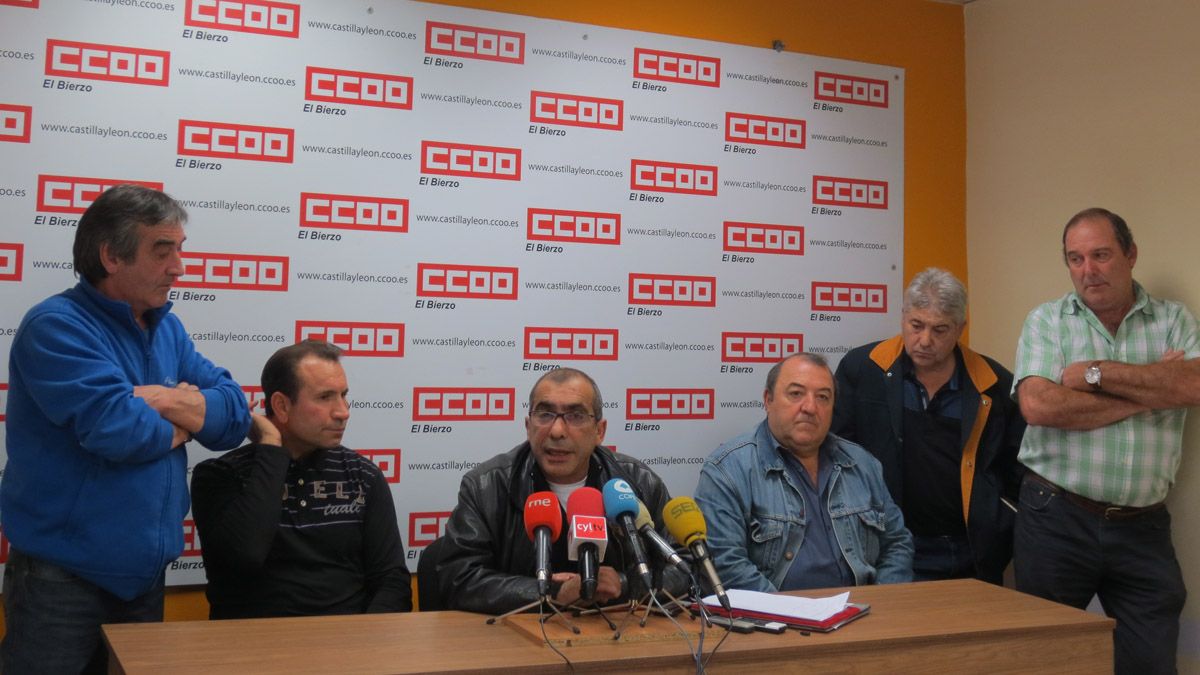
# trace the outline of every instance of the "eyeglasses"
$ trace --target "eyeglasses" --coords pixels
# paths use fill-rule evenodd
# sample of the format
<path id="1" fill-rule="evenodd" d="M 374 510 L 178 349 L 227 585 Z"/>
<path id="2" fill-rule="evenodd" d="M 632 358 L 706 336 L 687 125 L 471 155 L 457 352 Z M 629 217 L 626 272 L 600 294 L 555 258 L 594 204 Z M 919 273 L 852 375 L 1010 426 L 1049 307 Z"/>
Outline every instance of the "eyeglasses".
<path id="1" fill-rule="evenodd" d="M 578 411 L 571 411 L 563 413 L 558 413 L 551 411 L 535 411 L 530 413 L 529 418 L 534 425 L 540 427 L 551 426 L 560 416 L 568 427 L 580 428 L 588 424 L 595 416 L 589 413 Z"/>

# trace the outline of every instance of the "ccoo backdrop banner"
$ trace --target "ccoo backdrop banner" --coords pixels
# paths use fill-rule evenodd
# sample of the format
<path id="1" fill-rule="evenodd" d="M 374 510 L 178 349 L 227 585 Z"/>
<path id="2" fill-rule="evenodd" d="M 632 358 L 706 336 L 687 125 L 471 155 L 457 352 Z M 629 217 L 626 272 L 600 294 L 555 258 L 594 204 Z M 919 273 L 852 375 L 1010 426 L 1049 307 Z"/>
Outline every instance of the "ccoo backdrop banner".
<path id="1" fill-rule="evenodd" d="M 706 453 L 760 420 L 763 382 L 770 363 L 801 348 L 839 358 L 849 347 L 896 331 L 903 253 L 903 71 L 896 68 L 668 36 L 409 2 L 220 0 L 0 0 L 0 361 L 0 393 L 7 393 L 7 354 L 21 316 L 30 305 L 75 283 L 69 254 L 78 217 L 101 190 L 120 181 L 150 184 L 177 197 L 190 210 L 184 274 L 170 297 L 200 351 L 232 372 L 261 411 L 260 367 L 275 349 L 302 338 L 324 338 L 346 349 L 353 417 L 345 442 L 375 460 L 392 482 L 411 565 L 442 528 L 465 470 L 521 441 L 529 387 L 542 372 L 560 365 L 583 368 L 600 383 L 608 425 L 607 443 L 646 462 L 664 477 L 673 494 L 690 494 Z M 186 521 L 188 548 L 167 574 L 171 583 L 203 583 L 200 543 Z M 193 443 L 188 452 L 193 465 L 212 454 Z"/>

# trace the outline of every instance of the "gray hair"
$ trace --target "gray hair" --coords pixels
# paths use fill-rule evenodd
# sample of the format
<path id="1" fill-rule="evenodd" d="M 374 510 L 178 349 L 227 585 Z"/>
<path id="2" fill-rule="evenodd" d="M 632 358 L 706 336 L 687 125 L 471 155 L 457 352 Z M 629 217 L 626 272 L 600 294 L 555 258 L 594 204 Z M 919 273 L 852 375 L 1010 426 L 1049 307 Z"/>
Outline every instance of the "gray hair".
<path id="1" fill-rule="evenodd" d="M 94 285 L 109 275 L 101 259 L 101 246 L 108 245 L 112 255 L 125 262 L 135 261 L 138 250 L 140 228 L 166 224 L 185 225 L 188 213 L 177 201 L 160 191 L 134 184 L 120 184 L 105 191 L 85 210 L 77 225 L 73 247 L 73 264 L 75 272 Z"/>
<path id="2" fill-rule="evenodd" d="M 943 269 L 931 267 L 917 274 L 911 281 L 904 294 L 902 311 L 906 313 L 913 309 L 931 309 L 950 318 L 957 326 L 965 325 L 967 310 L 967 294 L 962 282 L 949 272 Z"/>

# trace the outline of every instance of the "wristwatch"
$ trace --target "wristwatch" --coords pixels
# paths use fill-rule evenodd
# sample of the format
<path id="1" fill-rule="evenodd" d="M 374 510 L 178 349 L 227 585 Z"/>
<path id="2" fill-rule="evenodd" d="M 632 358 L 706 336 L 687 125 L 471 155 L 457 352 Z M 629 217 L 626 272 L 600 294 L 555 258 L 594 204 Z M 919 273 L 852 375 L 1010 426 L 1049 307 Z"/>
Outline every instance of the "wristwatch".
<path id="1" fill-rule="evenodd" d="M 1097 360 L 1092 362 L 1086 369 L 1084 375 L 1084 379 L 1087 384 L 1091 385 L 1093 391 L 1101 391 L 1101 376 L 1100 361 Z"/>

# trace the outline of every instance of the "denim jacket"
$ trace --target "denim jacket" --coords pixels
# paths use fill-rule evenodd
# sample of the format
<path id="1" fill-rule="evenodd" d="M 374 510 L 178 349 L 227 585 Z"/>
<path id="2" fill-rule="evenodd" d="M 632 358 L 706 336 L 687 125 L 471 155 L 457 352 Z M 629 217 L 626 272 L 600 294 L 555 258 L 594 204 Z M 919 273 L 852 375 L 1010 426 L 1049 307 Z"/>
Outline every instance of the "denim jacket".
<path id="1" fill-rule="evenodd" d="M 787 470 L 765 419 L 757 428 L 722 445 L 708 457 L 701 471 L 696 498 L 707 521 L 707 535 L 715 566 L 726 588 L 777 592 L 804 540 L 807 522 L 800 490 Z M 828 508 L 840 548 L 854 576 L 856 585 L 912 581 L 913 541 L 901 514 L 884 484 L 880 462 L 859 446 L 830 433 L 824 442 L 834 461 L 829 487 Z"/>

